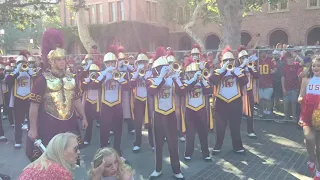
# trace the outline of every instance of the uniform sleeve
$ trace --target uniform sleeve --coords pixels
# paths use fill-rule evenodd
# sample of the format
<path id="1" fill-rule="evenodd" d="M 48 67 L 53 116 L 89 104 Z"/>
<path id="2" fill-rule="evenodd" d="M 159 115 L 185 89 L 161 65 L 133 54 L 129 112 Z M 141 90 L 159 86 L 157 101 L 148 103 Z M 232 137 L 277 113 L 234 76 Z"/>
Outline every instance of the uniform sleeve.
<path id="1" fill-rule="evenodd" d="M 29 98 L 31 102 L 40 103 L 44 102 L 43 101 L 43 97 L 46 91 L 46 80 L 42 74 L 41 76 L 40 76 L 36 79 L 34 83 L 31 91 L 30 98 Z"/>
<path id="2" fill-rule="evenodd" d="M 224 71 L 224 72 L 220 74 L 218 71 L 218 70 L 219 69 L 215 70 L 211 76 L 210 75 L 209 82 L 210 82 L 214 85 L 219 84 L 222 78 L 223 77 L 224 77 L 227 72 L 228 71 Z"/>
<path id="3" fill-rule="evenodd" d="M 154 96 L 155 95 L 159 92 L 162 86 L 165 82 L 165 80 L 163 79 L 157 78 L 153 78 L 156 80 L 150 79 L 149 78 L 146 82 L 147 91 L 149 94 Z"/>
<path id="4" fill-rule="evenodd" d="M 257 71 L 259 70 L 256 70 L 256 68 L 251 69 L 253 68 L 248 68 L 249 72 L 253 77 L 255 79 L 259 79 L 260 75 L 261 74 Z"/>

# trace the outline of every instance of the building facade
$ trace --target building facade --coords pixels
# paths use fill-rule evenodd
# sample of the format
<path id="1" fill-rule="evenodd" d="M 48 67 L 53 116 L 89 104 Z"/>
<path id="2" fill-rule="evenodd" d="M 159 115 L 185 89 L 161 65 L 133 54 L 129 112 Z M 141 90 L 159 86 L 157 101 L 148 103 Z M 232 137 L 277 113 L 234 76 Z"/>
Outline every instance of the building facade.
<path id="1" fill-rule="evenodd" d="M 194 42 L 183 30 L 179 24 L 165 22 L 162 18 L 163 12 L 159 4 L 160 0 L 87 0 L 89 9 L 83 18 L 90 24 L 91 33 L 94 39 L 98 42 L 100 49 L 105 49 L 110 43 L 117 42 L 125 46 L 128 51 L 135 51 L 142 48 L 152 51 L 159 45 L 169 46 L 177 50 L 189 50 Z M 297 45 L 313 45 L 320 40 L 320 0 L 301 0 L 297 1 L 289 0 L 272 5 L 268 4 L 264 4 L 261 11 L 248 13 L 244 18 L 242 24 L 241 43 L 246 45 L 259 34 L 259 45 L 273 47 L 276 43 L 281 43 Z M 214 23 L 204 26 L 200 19 L 196 24 L 193 30 L 204 42 L 206 49 L 217 49 L 222 36 L 220 25 Z M 62 21 L 64 26 L 75 26 L 76 24 L 73 15 L 63 3 L 61 3 L 61 11 Z M 177 18 L 186 18 L 190 17 L 190 10 L 180 9 L 177 9 Z M 80 52 L 79 43 L 72 44 L 69 52 Z M 92 30 L 95 28 L 101 30 Z"/>

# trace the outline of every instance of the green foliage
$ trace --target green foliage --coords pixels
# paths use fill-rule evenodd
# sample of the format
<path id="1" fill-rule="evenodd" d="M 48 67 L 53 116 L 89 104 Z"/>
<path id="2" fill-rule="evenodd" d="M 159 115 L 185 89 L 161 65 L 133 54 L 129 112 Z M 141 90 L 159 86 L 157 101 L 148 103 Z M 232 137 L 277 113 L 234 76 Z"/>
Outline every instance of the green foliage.
<path id="1" fill-rule="evenodd" d="M 60 15 L 60 10 L 58 5 L 55 5 L 52 9 L 56 15 L 52 16 L 48 15 L 47 14 L 42 17 L 42 27 L 46 29 L 49 28 L 61 28 L 62 23 Z"/>

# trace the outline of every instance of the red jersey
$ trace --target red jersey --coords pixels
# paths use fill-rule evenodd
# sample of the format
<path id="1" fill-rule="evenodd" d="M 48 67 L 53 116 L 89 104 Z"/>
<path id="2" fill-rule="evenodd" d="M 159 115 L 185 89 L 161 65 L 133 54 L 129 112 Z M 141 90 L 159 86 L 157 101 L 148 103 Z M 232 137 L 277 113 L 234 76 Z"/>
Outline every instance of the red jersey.
<path id="1" fill-rule="evenodd" d="M 285 65 L 282 70 L 282 77 L 284 77 L 284 84 L 286 91 L 295 90 L 299 89 L 299 85 L 300 85 L 299 79 L 297 74 L 300 68 L 301 67 L 299 63 L 295 63 L 291 65 Z"/>
<path id="2" fill-rule="evenodd" d="M 271 73 L 272 70 L 276 68 L 276 64 L 275 60 L 274 60 L 270 58 L 267 58 L 259 62 L 259 69 L 260 75 L 259 84 L 259 88 L 272 88 L 273 86 L 273 75 Z"/>

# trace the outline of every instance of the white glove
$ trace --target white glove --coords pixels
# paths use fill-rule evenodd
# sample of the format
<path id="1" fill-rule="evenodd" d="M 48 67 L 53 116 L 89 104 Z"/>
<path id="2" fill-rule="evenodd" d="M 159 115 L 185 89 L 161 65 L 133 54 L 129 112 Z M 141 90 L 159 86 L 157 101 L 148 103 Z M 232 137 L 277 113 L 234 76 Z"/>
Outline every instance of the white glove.
<path id="1" fill-rule="evenodd" d="M 207 80 L 203 78 L 202 79 L 202 83 L 204 86 L 208 86 L 209 84 Z"/>
<path id="2" fill-rule="evenodd" d="M 163 66 L 160 73 L 159 78 L 164 78 L 166 76 L 170 69 L 169 66 Z"/>
<path id="3" fill-rule="evenodd" d="M 175 72 L 171 77 L 174 79 L 179 79 L 179 74 L 180 76 L 179 72 Z"/>
<path id="4" fill-rule="evenodd" d="M 28 70 L 28 74 L 32 76 L 36 73 L 35 72 L 34 73 L 33 68 L 29 68 Z"/>
<path id="5" fill-rule="evenodd" d="M 88 83 L 92 80 L 89 78 L 85 78 L 85 82 Z"/>
<path id="6" fill-rule="evenodd" d="M 236 76 L 238 76 L 242 74 L 241 70 L 243 69 L 241 68 L 235 68 L 234 71 L 233 71 Z"/>
<path id="7" fill-rule="evenodd" d="M 249 62 L 249 59 L 247 58 L 245 59 L 244 59 L 242 63 L 239 67 L 242 68 L 246 66 Z"/>
<path id="8" fill-rule="evenodd" d="M 256 54 L 251 55 L 248 59 L 249 59 L 249 62 L 253 62 L 259 59 Z"/>
<path id="9" fill-rule="evenodd" d="M 229 61 L 225 62 L 227 63 L 224 63 L 222 67 L 218 70 L 219 74 L 220 74 L 226 71 L 226 69 L 229 63 Z"/>
<path id="10" fill-rule="evenodd" d="M 22 65 L 22 63 L 19 63 L 16 68 L 13 72 L 13 74 L 15 74 L 19 73 Z"/>
<path id="11" fill-rule="evenodd" d="M 202 71 L 205 67 L 206 62 L 202 61 L 201 60 L 199 67 Z"/>
<path id="12" fill-rule="evenodd" d="M 187 84 L 191 84 L 198 79 L 198 78 L 201 74 L 201 71 L 197 71 L 192 78 L 188 81 L 187 80 Z"/>
<path id="13" fill-rule="evenodd" d="M 88 60 L 87 64 L 84 69 L 86 71 L 89 69 L 92 63 L 92 60 Z"/>
<path id="14" fill-rule="evenodd" d="M 137 70 L 139 70 L 143 68 L 144 68 L 144 64 L 140 64 L 137 66 Z"/>
<path id="15" fill-rule="evenodd" d="M 107 67 L 102 73 L 103 76 L 105 76 L 109 73 L 115 70 L 115 68 L 113 67 Z"/>
<path id="16" fill-rule="evenodd" d="M 127 70 L 132 71 L 134 70 L 134 67 L 133 66 L 129 64 L 127 67 Z"/>

